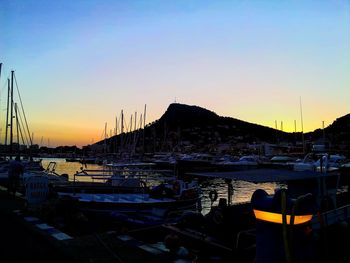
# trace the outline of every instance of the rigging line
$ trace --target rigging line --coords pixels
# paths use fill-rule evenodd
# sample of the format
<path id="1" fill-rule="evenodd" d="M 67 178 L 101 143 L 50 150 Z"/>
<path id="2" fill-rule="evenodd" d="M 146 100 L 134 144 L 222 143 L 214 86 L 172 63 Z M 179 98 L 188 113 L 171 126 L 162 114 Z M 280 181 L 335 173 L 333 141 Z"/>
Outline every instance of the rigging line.
<path id="1" fill-rule="evenodd" d="M 24 141 L 22 132 L 21 123 L 18 123 L 18 127 L 20 134 L 23 144 L 25 144 L 25 141 Z M 20 147 L 20 146 L 21 145 L 17 146 Z M 18 122 L 18 117 L 17 120 Z"/>
<path id="2" fill-rule="evenodd" d="M 25 125 L 22 124 L 24 123 L 23 122 L 22 116 L 19 110 L 18 113 L 20 127 Z M 26 142 L 23 141 L 23 143 L 27 143 L 25 144 L 30 145 L 29 142 L 26 132 L 25 134 L 24 132 L 25 136 Z"/>
<path id="3" fill-rule="evenodd" d="M 27 121 L 26 116 L 25 114 L 23 105 L 21 97 L 18 86 L 17 81 L 15 74 L 14 73 L 14 77 L 17 90 L 21 106 L 25 122 L 28 134 L 29 134 L 30 144 L 31 146 L 32 144 L 32 139 L 30 133 L 30 132 Z"/>
<path id="4" fill-rule="evenodd" d="M 29 145 L 28 139 L 27 136 L 25 136 L 26 142 L 23 138 L 22 127 L 24 127 L 23 122 L 23 121 L 20 111 L 18 111 L 18 107 L 16 103 L 17 113 L 16 117 L 17 119 L 17 123 L 19 120 L 19 129 L 20 131 L 23 144 Z M 26 135 L 25 132 L 24 134 Z"/>
<path id="5" fill-rule="evenodd" d="M 15 103 L 14 106 L 15 113 L 16 127 L 17 142 L 18 146 L 18 151 L 20 151 L 20 147 L 19 132 L 19 127 L 18 116 L 17 112 L 18 110 L 17 103 Z"/>

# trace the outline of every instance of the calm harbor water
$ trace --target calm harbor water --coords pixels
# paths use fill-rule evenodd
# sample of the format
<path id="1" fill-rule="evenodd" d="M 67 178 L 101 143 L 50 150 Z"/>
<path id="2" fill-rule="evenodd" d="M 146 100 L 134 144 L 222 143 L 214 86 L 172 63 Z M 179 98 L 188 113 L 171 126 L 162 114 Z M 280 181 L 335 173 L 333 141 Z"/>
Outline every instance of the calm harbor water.
<path id="1" fill-rule="evenodd" d="M 234 193 L 232 199 L 232 203 L 238 203 L 250 201 L 252 195 L 256 189 L 263 189 L 269 193 L 269 194 L 273 194 L 276 188 L 280 187 L 280 185 L 276 183 L 261 183 L 257 184 L 244 181 L 233 181 L 232 184 Z M 220 198 L 227 198 L 227 191 L 228 187 L 224 179 L 217 178 L 215 179 L 200 179 L 200 185 L 203 192 L 202 205 L 202 213 L 205 214 L 210 211 L 211 202 L 209 196 L 209 191 L 216 190 L 218 194 L 218 199 L 214 204 L 215 206 Z M 79 171 L 80 171 L 83 165 L 77 162 L 68 162 L 63 158 L 41 158 L 43 167 L 46 168 L 50 162 L 54 162 L 57 164 L 56 169 L 57 174 L 69 174 L 69 180 L 73 180 L 74 174 Z M 104 168 L 100 165 L 94 164 L 87 164 L 83 169 L 91 169 L 91 170 Z M 83 180 L 80 177 L 79 180 Z"/>

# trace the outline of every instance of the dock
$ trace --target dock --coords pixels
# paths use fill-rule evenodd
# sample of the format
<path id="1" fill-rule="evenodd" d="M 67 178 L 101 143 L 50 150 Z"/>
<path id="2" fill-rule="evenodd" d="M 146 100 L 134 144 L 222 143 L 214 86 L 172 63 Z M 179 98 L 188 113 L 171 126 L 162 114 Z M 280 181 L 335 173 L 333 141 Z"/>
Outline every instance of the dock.
<path id="1" fill-rule="evenodd" d="M 70 262 L 76 263 L 91 262 L 109 263 L 114 262 L 173 262 L 166 248 L 152 244 L 147 244 L 134 239 L 126 234 L 121 234 L 113 231 L 105 232 L 93 232 L 85 235 L 77 236 L 73 236 L 69 233 L 65 233 L 48 223 L 43 221 L 34 215 L 26 212 L 24 200 L 20 194 L 13 196 L 8 194 L 6 187 L 0 187 L 0 230 L 1 232 L 0 241 L 2 245 L 1 254 L 1 262 L 14 262 L 18 263 L 31 262 L 43 263 L 51 262 L 55 263 Z"/>

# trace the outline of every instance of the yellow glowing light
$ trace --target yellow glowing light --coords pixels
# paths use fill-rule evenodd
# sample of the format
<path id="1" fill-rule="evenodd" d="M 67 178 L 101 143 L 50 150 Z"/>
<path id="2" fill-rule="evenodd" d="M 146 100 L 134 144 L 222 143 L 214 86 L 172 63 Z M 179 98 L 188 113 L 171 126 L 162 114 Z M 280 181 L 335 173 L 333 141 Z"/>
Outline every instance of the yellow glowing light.
<path id="1" fill-rule="evenodd" d="M 256 218 L 257 219 L 269 222 L 275 223 L 282 224 L 282 214 L 269 212 L 265 211 L 255 210 L 256 209 L 253 210 Z M 313 215 L 295 215 L 294 218 L 294 225 L 302 224 L 310 221 L 311 220 Z M 291 215 L 286 215 L 286 223 L 290 225 Z"/>

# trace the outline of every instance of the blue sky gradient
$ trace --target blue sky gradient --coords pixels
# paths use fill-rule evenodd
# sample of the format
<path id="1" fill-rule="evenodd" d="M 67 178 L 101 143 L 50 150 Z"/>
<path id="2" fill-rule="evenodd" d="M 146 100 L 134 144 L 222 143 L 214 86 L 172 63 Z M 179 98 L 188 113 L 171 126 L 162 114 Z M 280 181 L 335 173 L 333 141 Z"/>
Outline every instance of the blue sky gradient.
<path id="1" fill-rule="evenodd" d="M 0 100 L 2 114 L 6 106 L 6 80 L 12 69 L 16 71 L 16 75 L 30 127 L 38 144 L 40 138 L 50 139 L 52 146 L 65 144 L 82 146 L 101 139 L 105 123 L 113 130 L 116 116 L 123 110 L 127 119 L 137 110 L 139 117 L 147 103 L 147 123 L 159 118 L 173 101 L 205 107 L 223 116 L 228 116 L 272 127 L 283 121 L 284 130 L 294 131 L 294 120 L 297 120 L 297 130 L 301 129 L 300 120 L 299 99 L 302 98 L 305 132 L 321 127 L 323 120 L 327 126 L 336 118 L 349 113 L 350 77 L 350 1 L 152 1 L 75 1 L 1 0 L 0 5 L 0 60 L 3 64 Z M 5 123 L 3 113 L 0 122 Z"/>

